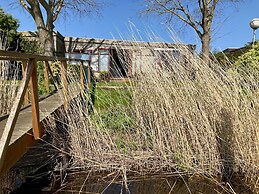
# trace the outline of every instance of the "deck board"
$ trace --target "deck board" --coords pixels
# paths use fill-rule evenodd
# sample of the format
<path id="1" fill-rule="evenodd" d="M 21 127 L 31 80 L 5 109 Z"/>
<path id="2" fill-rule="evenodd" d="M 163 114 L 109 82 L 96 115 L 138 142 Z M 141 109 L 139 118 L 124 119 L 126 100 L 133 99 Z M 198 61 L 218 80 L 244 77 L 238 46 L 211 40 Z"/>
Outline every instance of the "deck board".
<path id="1" fill-rule="evenodd" d="M 29 107 L 23 109 L 20 113 L 13 132 L 9 145 L 7 153 L 3 170 L 0 174 L 7 170 L 19 160 L 27 151 L 33 144 L 37 142 L 32 135 L 32 113 L 31 106 L 27 106 Z M 63 95 L 63 91 L 59 89 L 59 91 L 45 98 L 39 102 L 40 121 L 42 126 L 45 119 L 56 111 L 62 106 L 64 102 Z M 72 99 L 79 95 L 79 91 L 73 87 L 69 87 L 69 93 L 74 95 L 68 99 Z M 0 121 L 0 137 L 1 137 L 7 121 L 7 118 Z"/>
<path id="2" fill-rule="evenodd" d="M 26 133 L 31 129 L 32 129 L 32 111 L 30 106 L 20 112 L 18 119 L 16 123 L 14 131 L 9 145 L 16 141 L 18 137 Z M 40 111 L 40 121 L 42 121 L 47 117 L 61 106 L 63 105 L 63 101 L 61 95 L 60 97 L 60 92 L 58 92 L 46 98 L 39 103 Z M 5 119 L 0 122 L 0 135 L 1 137 L 7 120 L 8 119 Z"/>

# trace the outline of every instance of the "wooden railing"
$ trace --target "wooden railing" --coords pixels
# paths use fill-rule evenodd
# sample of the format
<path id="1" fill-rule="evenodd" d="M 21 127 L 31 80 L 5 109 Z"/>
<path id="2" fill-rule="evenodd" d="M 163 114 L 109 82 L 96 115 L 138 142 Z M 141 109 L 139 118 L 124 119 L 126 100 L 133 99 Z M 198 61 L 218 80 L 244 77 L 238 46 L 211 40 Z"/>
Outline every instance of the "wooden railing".
<path id="1" fill-rule="evenodd" d="M 50 93 L 50 86 L 49 81 L 50 77 L 53 78 L 53 75 L 49 63 L 55 61 L 61 61 L 61 82 L 62 88 L 64 95 L 64 107 L 66 108 L 68 105 L 68 90 L 67 67 L 67 63 L 70 59 L 58 57 L 52 57 L 37 55 L 28 54 L 5 51 L 0 51 L 0 60 L 17 61 L 23 62 L 22 63 L 23 78 L 9 114 L 0 142 L 0 171 L 1 171 L 12 135 L 23 103 L 28 106 L 29 102 L 29 98 L 28 87 L 30 90 L 30 100 L 32 115 L 32 122 L 33 134 L 35 141 L 42 137 L 44 131 L 42 122 L 40 124 L 39 105 L 38 83 L 37 70 L 37 62 L 41 60 L 44 64 L 44 71 L 45 85 L 47 93 Z M 84 68 L 83 64 L 86 60 L 76 60 L 80 62 L 80 86 L 82 91 L 86 91 L 86 81 Z M 88 76 L 87 78 L 89 84 L 90 82 L 90 61 L 86 61 L 88 62 Z M 74 61 L 76 59 L 71 59 Z"/>

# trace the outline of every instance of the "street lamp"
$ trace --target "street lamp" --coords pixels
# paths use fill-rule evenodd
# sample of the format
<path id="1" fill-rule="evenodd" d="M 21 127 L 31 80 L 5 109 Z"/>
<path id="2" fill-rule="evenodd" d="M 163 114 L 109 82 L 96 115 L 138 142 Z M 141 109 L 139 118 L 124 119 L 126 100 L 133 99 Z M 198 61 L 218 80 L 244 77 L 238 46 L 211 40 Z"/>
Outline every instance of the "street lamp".
<path id="1" fill-rule="evenodd" d="M 259 27 L 259 18 L 255 18 L 250 22 L 250 26 L 253 30 L 253 38 L 252 43 L 254 44 L 256 40 L 256 31 Z"/>

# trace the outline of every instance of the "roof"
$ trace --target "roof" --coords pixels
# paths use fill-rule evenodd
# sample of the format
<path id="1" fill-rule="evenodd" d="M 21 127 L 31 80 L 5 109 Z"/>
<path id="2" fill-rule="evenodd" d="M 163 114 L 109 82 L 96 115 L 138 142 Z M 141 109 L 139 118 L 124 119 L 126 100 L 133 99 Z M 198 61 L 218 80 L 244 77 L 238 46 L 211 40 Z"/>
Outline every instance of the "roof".
<path id="1" fill-rule="evenodd" d="M 99 48 L 118 48 L 129 49 L 133 47 L 138 48 L 178 48 L 181 46 L 188 46 L 190 49 L 195 50 L 196 46 L 195 45 L 185 44 L 179 44 L 167 42 L 147 42 L 141 41 L 121 40 L 112 40 L 106 39 L 86 38 L 66 37 L 64 37 L 65 46 L 67 51 L 70 52 L 74 50 L 81 50 L 83 51 L 92 49 L 93 50 Z"/>

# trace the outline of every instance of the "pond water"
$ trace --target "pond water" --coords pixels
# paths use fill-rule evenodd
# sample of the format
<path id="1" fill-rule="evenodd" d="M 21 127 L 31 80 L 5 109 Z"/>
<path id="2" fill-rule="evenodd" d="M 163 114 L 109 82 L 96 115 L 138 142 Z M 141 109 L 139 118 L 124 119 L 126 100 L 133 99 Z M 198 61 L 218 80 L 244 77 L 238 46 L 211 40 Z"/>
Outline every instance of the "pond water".
<path id="1" fill-rule="evenodd" d="M 136 194 L 165 194 L 169 193 L 184 194 L 202 194 L 200 193 L 209 194 L 230 193 L 249 194 L 254 193 L 241 182 L 233 184 L 223 184 L 214 179 L 200 176 L 192 176 L 188 178 L 181 176 L 157 175 L 146 177 L 135 177 L 127 180 L 127 186 L 121 181 L 116 180 L 108 181 L 101 177 L 93 179 L 89 178 L 89 174 L 82 174 L 80 175 L 75 175 L 69 178 L 69 181 L 56 191 L 56 193 L 64 194 L 81 193 L 98 194 L 96 193 L 109 194 L 129 194 L 127 193 Z"/>

